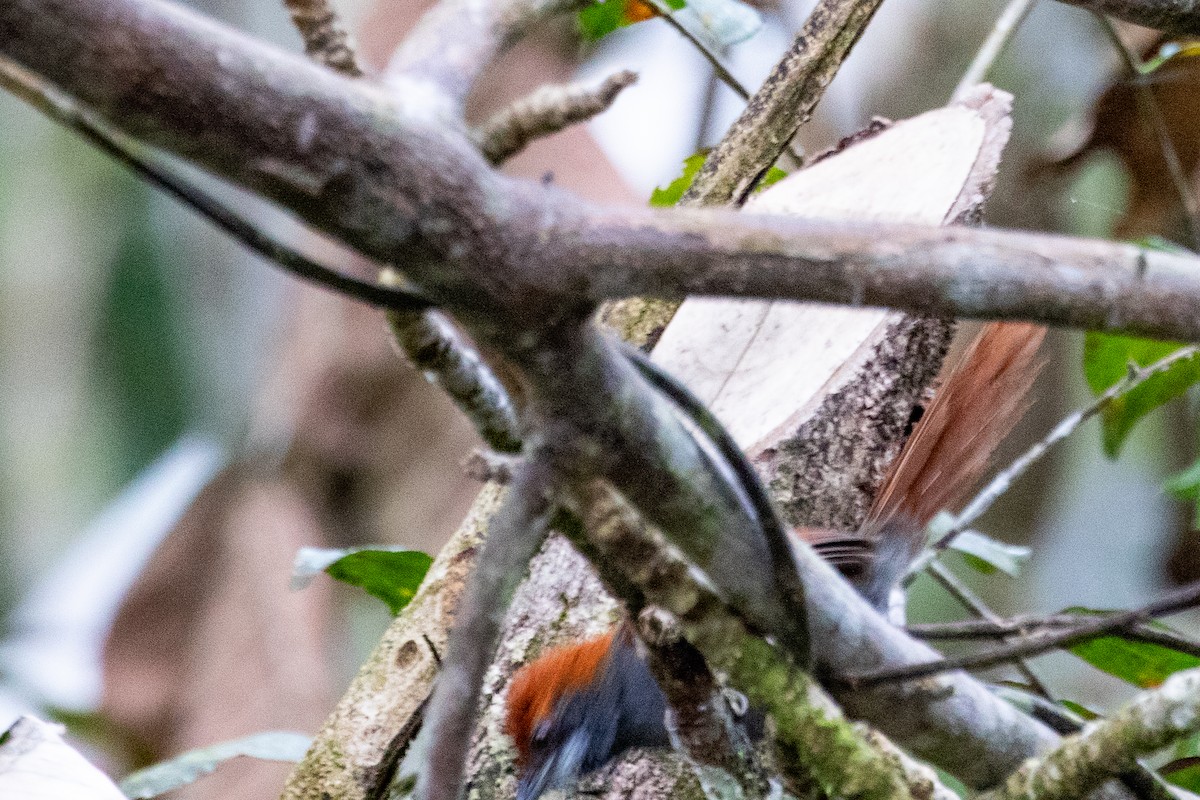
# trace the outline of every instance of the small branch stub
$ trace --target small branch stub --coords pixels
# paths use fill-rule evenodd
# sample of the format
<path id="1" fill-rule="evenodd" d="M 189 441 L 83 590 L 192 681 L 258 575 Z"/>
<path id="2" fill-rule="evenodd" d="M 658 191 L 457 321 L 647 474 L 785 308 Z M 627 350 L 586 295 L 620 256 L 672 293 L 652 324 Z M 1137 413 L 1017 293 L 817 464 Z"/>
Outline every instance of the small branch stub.
<path id="1" fill-rule="evenodd" d="M 585 121 L 607 110 L 623 90 L 637 82 L 637 73 L 625 69 L 610 76 L 597 86 L 585 86 L 578 84 L 543 87 L 496 114 L 480 126 L 474 135 L 484 156 L 493 164 L 500 164 L 522 150 L 534 139 L 550 135 L 577 123 Z"/>
<path id="2" fill-rule="evenodd" d="M 307 54 L 315 60 L 347 76 L 356 77 L 362 76 L 364 72 L 356 57 L 349 32 L 342 27 L 336 13 L 327 0 L 284 0 L 285 5 L 304 41 Z"/>

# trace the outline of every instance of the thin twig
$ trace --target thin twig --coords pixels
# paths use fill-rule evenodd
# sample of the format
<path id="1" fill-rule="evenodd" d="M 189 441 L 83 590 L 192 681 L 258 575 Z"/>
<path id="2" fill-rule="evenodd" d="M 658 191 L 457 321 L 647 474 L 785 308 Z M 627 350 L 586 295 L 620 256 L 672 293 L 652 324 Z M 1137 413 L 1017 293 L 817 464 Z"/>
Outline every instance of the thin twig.
<path id="1" fill-rule="evenodd" d="M 357 77 L 364 75 L 364 71 L 356 56 L 349 32 L 341 25 L 336 12 L 327 0 L 284 0 L 284 4 L 290 13 L 293 21 L 305 44 L 306 53 L 316 61 L 348 76 Z"/>
<path id="2" fill-rule="evenodd" d="M 929 564 L 929 574 L 936 581 L 968 610 L 990 623 L 998 625 L 1004 621 L 988 605 L 964 584 L 944 565 L 936 561 Z M 1054 700 L 1049 690 L 1032 669 L 1026 659 L 1018 658 L 1014 663 L 1018 670 L 1034 690 L 1045 698 Z"/>
<path id="3" fill-rule="evenodd" d="M 1035 5 L 1036 0 L 1010 0 L 959 82 L 952 96 L 953 101 L 960 99 L 984 79 Z"/>
<path id="4" fill-rule="evenodd" d="M 1042 654 L 1056 648 L 1062 648 L 1107 635 L 1160 615 L 1177 612 L 1200 604 L 1200 581 L 1184 587 L 1140 608 L 1085 620 L 1074 627 L 1035 633 L 1009 645 L 1000 646 L 979 653 L 925 663 L 846 676 L 841 679 L 852 689 L 876 686 L 885 683 L 911 680 L 960 669 L 981 669 L 1010 662 L 1018 658 Z"/>
<path id="5" fill-rule="evenodd" d="M 466 476 L 481 483 L 493 482 L 504 485 L 510 484 L 514 476 L 523 462 L 523 458 L 516 455 L 488 450 L 480 450 L 476 449 L 464 459 L 461 465 Z"/>
<path id="6" fill-rule="evenodd" d="M 944 623 L 929 623 L 909 625 L 905 630 L 916 638 L 933 641 L 958 640 L 1001 639 L 1047 629 L 1061 629 L 1075 627 L 1088 613 L 1074 614 L 1056 614 L 1044 616 L 1019 616 L 995 620 L 973 619 Z M 1161 646 L 1183 653 L 1200 657 L 1200 643 L 1171 630 L 1165 630 L 1144 623 L 1117 630 L 1114 634 L 1131 641 L 1138 641 Z M 1095 612 L 1091 615 L 1101 615 L 1112 612 Z"/>
<path id="7" fill-rule="evenodd" d="M 709 63 L 718 79 L 725 84 L 744 101 L 748 101 L 751 95 L 747 88 L 736 78 L 724 64 L 720 56 L 676 18 L 672 9 L 660 0 L 645 0 L 662 19 L 701 54 Z"/>
<path id="8" fill-rule="evenodd" d="M 388 321 L 397 343 L 413 366 L 434 380 L 437 386 L 448 394 L 489 447 L 504 454 L 520 452 L 522 440 L 518 415 L 507 390 L 471 343 L 467 341 L 454 323 L 443 313 L 433 309 L 415 312 L 388 312 Z"/>
<path id="9" fill-rule="evenodd" d="M 732 73 L 724 64 L 720 56 L 675 17 L 674 11 L 661 0 L 646 0 L 658 13 L 661 18 L 704 57 L 709 63 L 716 78 L 727 86 L 744 101 L 748 102 L 751 98 L 750 92 Z M 782 152 L 789 160 L 787 167 L 791 169 L 800 169 L 804 163 L 803 155 L 788 143 Z"/>
<path id="10" fill-rule="evenodd" d="M 1200 658 L 1200 642 L 1190 639 L 1172 631 L 1164 630 L 1146 624 L 1142 624 L 1120 631 L 1121 638 L 1159 646 Z"/>
<path id="11" fill-rule="evenodd" d="M 1093 12 L 1120 56 L 1135 87 L 1141 108 L 1154 130 L 1174 188 L 1184 209 L 1193 249 L 1200 252 L 1200 207 L 1188 176 L 1183 167 L 1169 129 L 1153 89 L 1141 71 L 1140 58 L 1132 52 L 1120 37 L 1110 19 L 1100 12 Z"/>
<path id="12" fill-rule="evenodd" d="M 498 165 L 519 152 L 533 140 L 555 133 L 571 125 L 585 121 L 607 110 L 622 91 L 637 82 L 637 73 L 624 69 L 608 77 L 597 86 L 570 84 L 559 86 L 544 86 L 497 113 L 481 125 L 472 135 L 483 154 L 492 163 Z"/>
<path id="13" fill-rule="evenodd" d="M 1194 357 L 1198 351 L 1197 346 L 1186 346 L 1152 364 L 1142 367 L 1131 365 L 1127 376 L 1109 388 L 1086 407 L 1067 416 L 1041 440 L 1035 444 L 985 486 L 950 524 L 948 529 L 914 562 L 905 578 L 905 586 L 937 558 L 961 532 L 967 529 L 1037 461 L 1055 444 L 1070 436 L 1080 425 L 1100 413 L 1111 403 L 1155 375 L 1167 370 L 1178 362 Z"/>
<path id="14" fill-rule="evenodd" d="M 417 796 L 421 800 L 455 800 L 461 785 L 470 742 L 474 729 L 479 695 L 485 673 L 493 659 L 506 612 L 515 591 L 546 534 L 551 511 L 549 468 L 533 459 L 518 474 L 500 511 L 491 521 L 489 533 L 467 593 L 458 612 L 441 669 L 434 688 L 426 722 L 431 731 L 426 764 L 419 781 Z"/>
<path id="15" fill-rule="evenodd" d="M 135 153 L 130 145 L 95 121 L 80 107 L 30 73 L 6 59 L 0 58 L 0 86 L 18 96 L 58 123 L 71 130 L 153 186 L 174 197 L 247 248 L 300 279 L 319 285 L 345 296 L 382 308 L 409 311 L 433 307 L 433 302 L 410 291 L 384 287 L 357 279 L 316 261 L 272 238 L 210 194 L 186 182 Z"/>

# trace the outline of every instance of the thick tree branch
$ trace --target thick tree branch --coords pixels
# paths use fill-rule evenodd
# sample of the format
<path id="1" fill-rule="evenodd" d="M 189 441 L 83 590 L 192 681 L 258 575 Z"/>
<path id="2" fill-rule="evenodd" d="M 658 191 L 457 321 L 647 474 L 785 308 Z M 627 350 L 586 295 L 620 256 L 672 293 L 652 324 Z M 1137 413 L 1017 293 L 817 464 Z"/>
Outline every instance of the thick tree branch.
<path id="1" fill-rule="evenodd" d="M 590 214 L 584 228 L 556 228 L 564 243 L 560 256 L 571 266 L 558 276 L 597 299 L 632 294 L 659 296 L 710 295 L 809 300 L 856 306 L 885 306 L 927 315 L 983 319 L 1023 319 L 1055 325 L 1130 332 L 1160 338 L 1200 340 L 1200 261 L 1191 257 L 1152 252 L 1131 245 L 1007 231 L 811 221 L 712 211 L 677 211 L 669 214 L 631 211 L 622 215 Z"/>
<path id="2" fill-rule="evenodd" d="M 919 313 L 978 318 L 1013 318 L 1187 340 L 1200 339 L 1200 270 L 1196 259 L 1142 250 L 1135 246 L 1011 232 L 799 221 L 712 211 L 606 211 L 588 207 L 562 192 L 496 175 L 463 137 L 448 131 L 420 105 L 395 107 L 381 94 L 157 0 L 12 0 L 0 9 L 0 49 L 56 83 L 134 136 L 144 137 L 286 206 L 316 226 L 378 260 L 396 264 L 423 289 L 484 337 L 505 338 L 514 328 L 574 314 L 579 302 L 634 295 L 720 294 L 890 306 Z"/>

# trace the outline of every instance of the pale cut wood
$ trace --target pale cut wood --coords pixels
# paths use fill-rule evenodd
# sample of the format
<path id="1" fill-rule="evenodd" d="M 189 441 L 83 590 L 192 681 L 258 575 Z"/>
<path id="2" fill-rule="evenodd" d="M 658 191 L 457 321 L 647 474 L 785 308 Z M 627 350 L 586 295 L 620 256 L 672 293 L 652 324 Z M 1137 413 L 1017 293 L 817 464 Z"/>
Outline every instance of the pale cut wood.
<path id="1" fill-rule="evenodd" d="M 687 299 L 676 314 L 653 353 L 654 360 L 684 380 L 712 409 L 766 472 L 792 523 L 849 529 L 861 523 L 872 496 L 901 443 L 910 414 L 939 369 L 950 334 L 949 322 L 914 319 L 894 312 L 781 302 Z M 841 150 L 784 179 L 751 200 L 746 211 L 820 218 L 942 224 L 975 215 L 991 184 L 1010 125 L 1008 94 L 983 86 L 964 101 L 851 139 Z"/>
<path id="2" fill-rule="evenodd" d="M 23 715 L 7 730 L 0 733 L 0 797 L 13 800 L 49 800 L 63 798 L 74 800 L 126 800 L 124 796 L 113 782 L 62 739 L 62 727 Z"/>

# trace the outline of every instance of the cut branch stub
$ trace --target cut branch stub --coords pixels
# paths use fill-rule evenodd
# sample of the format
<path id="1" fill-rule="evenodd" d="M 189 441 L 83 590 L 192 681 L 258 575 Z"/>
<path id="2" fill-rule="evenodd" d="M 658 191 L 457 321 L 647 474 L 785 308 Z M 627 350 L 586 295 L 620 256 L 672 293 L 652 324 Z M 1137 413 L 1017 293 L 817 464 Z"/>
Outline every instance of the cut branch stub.
<path id="1" fill-rule="evenodd" d="M 661 338 L 652 358 L 681 378 L 708 404 L 762 467 L 791 523 L 854 530 L 862 521 L 887 468 L 901 445 L 912 411 L 939 370 L 951 333 L 951 323 L 882 310 L 837 308 L 811 304 L 692 298 L 684 302 Z M 747 210 L 818 218 L 949 224 L 976 213 L 992 182 L 1010 126 L 1008 95 L 985 86 L 964 101 L 863 135 L 843 149 L 771 187 L 747 203 Z"/>

